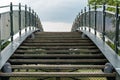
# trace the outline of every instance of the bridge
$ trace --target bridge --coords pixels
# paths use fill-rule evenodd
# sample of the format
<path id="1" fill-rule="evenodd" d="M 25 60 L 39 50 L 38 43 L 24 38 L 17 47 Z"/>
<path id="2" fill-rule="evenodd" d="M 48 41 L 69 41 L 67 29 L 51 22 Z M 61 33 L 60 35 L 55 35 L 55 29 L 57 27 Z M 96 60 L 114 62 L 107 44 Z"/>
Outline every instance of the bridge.
<path id="1" fill-rule="evenodd" d="M 119 12 L 120 7 L 118 5 L 116 6 L 111 6 L 103 4 L 104 5 L 88 5 L 88 11 L 86 6 L 83 12 L 83 9 L 76 17 L 72 27 L 71 32 L 44 32 L 41 22 L 36 12 L 26 5 L 13 5 L 11 2 L 10 5 L 2 6 L 0 8 L 9 8 L 9 11 L 0 14 L 0 44 L 1 42 L 0 49 L 0 79 L 3 80 L 120 80 L 120 58 L 119 53 L 120 55 L 119 44 L 119 23 L 120 19 Z M 108 11 L 107 8 L 112 8 L 113 12 Z M 114 10 L 116 11 L 114 14 Z"/>

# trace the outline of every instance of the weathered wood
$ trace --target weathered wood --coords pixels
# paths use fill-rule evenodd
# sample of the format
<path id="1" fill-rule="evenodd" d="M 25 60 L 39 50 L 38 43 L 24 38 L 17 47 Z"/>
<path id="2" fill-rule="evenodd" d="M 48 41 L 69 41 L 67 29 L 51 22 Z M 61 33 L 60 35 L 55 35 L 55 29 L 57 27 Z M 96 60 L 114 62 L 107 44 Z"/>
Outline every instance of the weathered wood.
<path id="1" fill-rule="evenodd" d="M 34 42 L 35 43 L 79 43 L 77 42 L 82 43 L 89 43 L 87 42 L 91 43 L 91 41 L 89 40 L 47 40 L 35 39 L 31 40 L 30 38 L 30 40 L 26 40 L 23 42 L 28 43 L 29 42 L 30 43 Z"/>
<path id="2" fill-rule="evenodd" d="M 52 63 L 62 63 L 65 64 L 63 63 L 67 64 L 70 63 L 68 64 L 76 63 L 80 63 L 78 64 L 84 63 L 88 63 L 86 64 L 93 63 L 105 63 L 108 61 L 105 59 L 10 59 L 9 61 L 12 63 L 18 64 L 16 63 L 29 64 L 44 64 L 49 63 L 47 64 Z"/>
<path id="3" fill-rule="evenodd" d="M 41 45 L 44 46 L 51 46 L 49 45 L 54 46 L 59 45 L 63 46 L 67 45 L 65 46 L 79 46 L 77 45 L 81 46 L 85 46 L 94 45 L 93 43 L 23 43 L 22 45 L 34 46 L 32 45 L 37 46 Z"/>
<path id="4" fill-rule="evenodd" d="M 50 40 L 85 40 L 85 37 L 84 39 L 80 37 L 79 38 L 69 37 L 55 37 L 51 38 L 53 37 L 49 38 L 51 37 L 47 38 L 48 37 L 44 38 L 35 37 L 35 39 L 47 40 L 45 39 Z M 30 39 L 29 37 L 28 39 Z M 87 38 L 86 39 L 87 41 Z"/>
<path id="5" fill-rule="evenodd" d="M 16 52 L 30 53 L 38 52 L 41 53 L 41 52 L 48 53 L 75 53 L 73 52 L 79 53 L 83 53 L 81 52 L 86 53 L 94 53 L 95 52 L 96 53 L 101 51 L 98 49 L 90 49 L 92 50 L 88 49 L 84 49 L 74 50 L 46 50 L 38 49 L 34 50 L 36 49 L 32 49 L 30 50 L 16 50 Z"/>
<path id="6" fill-rule="evenodd" d="M 10 58 L 18 58 L 16 59 L 21 58 L 22 59 L 23 58 L 27 58 L 25 59 L 32 58 L 41 58 L 39 59 L 44 58 L 59 58 L 57 57 L 62 58 L 67 58 L 65 59 L 70 58 L 78 58 L 76 59 L 81 58 L 87 58 L 85 59 L 89 58 L 90 60 L 90 58 L 95 59 L 103 58 L 105 57 L 101 54 L 15 54 Z"/>
<path id="7" fill-rule="evenodd" d="M 40 49 L 40 48 L 43 49 L 95 49 L 98 48 L 94 45 L 86 46 L 61 46 L 63 45 L 59 46 L 25 46 L 21 45 L 19 48 L 34 49 L 37 49 L 35 48 Z"/>
<path id="8" fill-rule="evenodd" d="M 80 72 L 31 72 L 33 73 L 27 72 L 14 72 L 10 73 L 0 73 L 0 77 L 4 76 L 5 78 L 5 76 L 8 77 L 72 77 L 70 76 L 75 77 L 115 77 L 116 74 L 114 73 L 103 73 L 101 72 L 97 73 L 99 72 L 94 73 Z"/>
<path id="9" fill-rule="evenodd" d="M 115 77 L 115 73 L 103 73 L 102 70 L 105 66 L 103 65 L 108 61 L 97 47 L 96 47 L 92 41 L 87 38 L 86 39 L 82 39 L 81 37 L 81 33 L 77 32 L 62 32 L 64 33 L 58 32 L 36 32 L 35 34 L 35 38 L 33 39 L 27 38 L 20 47 L 19 47 L 8 61 L 11 63 L 12 67 L 12 69 L 18 69 L 18 71 L 21 69 L 26 69 L 26 71 L 28 71 L 28 69 L 33 69 L 37 71 L 39 69 L 46 70 L 50 70 L 54 72 L 21 72 L 4 73 L 0 73 L 0 77 L 60 77 L 58 78 L 65 77 Z M 86 70 L 86 72 L 69 72 L 67 71 L 74 70 L 78 70 L 76 69 Z M 98 72 L 92 72 L 92 69 L 93 70 L 98 70 Z M 87 71 L 88 69 L 91 70 L 91 71 Z M 54 70 L 58 70 L 57 72 Z M 65 72 L 62 72 L 63 71 Z"/>
<path id="10" fill-rule="evenodd" d="M 54 35 L 81 35 L 81 32 L 37 32 L 33 34 L 38 35 L 51 35 L 49 36 Z"/>
<path id="11" fill-rule="evenodd" d="M 12 69 L 103 69 L 105 66 L 106 65 L 12 65 Z"/>

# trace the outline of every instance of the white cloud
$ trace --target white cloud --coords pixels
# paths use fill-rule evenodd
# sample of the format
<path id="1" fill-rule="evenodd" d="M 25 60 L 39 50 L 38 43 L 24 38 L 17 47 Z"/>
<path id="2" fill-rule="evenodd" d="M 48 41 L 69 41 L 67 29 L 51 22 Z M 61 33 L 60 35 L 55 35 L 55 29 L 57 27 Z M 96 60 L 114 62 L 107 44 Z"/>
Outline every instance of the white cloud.
<path id="1" fill-rule="evenodd" d="M 57 23 L 53 22 L 42 22 L 42 24 L 44 27 L 44 31 L 51 32 L 57 32 L 55 31 L 60 32 L 70 32 L 71 30 L 71 28 L 72 24 L 68 23 L 56 22 Z"/>
<path id="2" fill-rule="evenodd" d="M 47 32 L 48 30 L 53 31 L 57 30 L 62 31 L 62 30 L 64 31 L 68 30 L 69 32 L 72 25 L 72 23 L 77 13 L 81 11 L 81 9 L 82 9 L 87 5 L 87 1 L 89 0 L 0 0 L 0 4 L 1 2 L 0 6 L 5 5 L 7 5 L 11 3 L 9 2 L 13 2 L 13 4 L 17 4 L 22 3 L 23 5 L 27 4 L 29 6 L 27 7 L 32 7 L 32 9 L 34 9 L 38 14 L 41 19 L 43 26 Z M 52 30 L 53 29 L 55 30 Z"/>

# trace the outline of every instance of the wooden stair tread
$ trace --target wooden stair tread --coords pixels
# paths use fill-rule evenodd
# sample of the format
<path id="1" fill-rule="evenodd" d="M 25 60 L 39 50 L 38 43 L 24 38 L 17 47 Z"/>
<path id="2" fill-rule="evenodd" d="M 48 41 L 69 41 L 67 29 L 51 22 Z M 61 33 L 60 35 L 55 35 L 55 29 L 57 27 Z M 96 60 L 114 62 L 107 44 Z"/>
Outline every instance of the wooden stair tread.
<path id="1" fill-rule="evenodd" d="M 98 72 L 100 73 L 96 72 L 94 73 L 82 72 L 14 72 L 10 73 L 0 73 L 1 78 L 2 76 L 6 77 L 4 76 L 9 77 L 31 77 L 29 76 L 34 77 L 72 77 L 70 76 L 75 77 L 115 77 L 116 74 L 114 73 L 108 73 Z"/>
<path id="2" fill-rule="evenodd" d="M 46 52 L 44 53 L 53 52 L 51 53 L 58 52 L 65 52 L 69 53 L 76 52 L 84 52 L 88 53 L 93 52 L 100 52 L 100 50 L 99 49 L 95 49 L 91 50 L 85 49 L 73 50 L 47 50 L 37 49 L 35 50 L 16 50 L 16 52 L 33 52 L 31 53 L 36 52 Z"/>
<path id="3" fill-rule="evenodd" d="M 12 56 L 17 57 L 21 57 L 19 56 L 24 57 L 103 57 L 103 55 L 101 54 L 15 54 Z"/>
<path id="4" fill-rule="evenodd" d="M 58 48 L 63 49 L 69 48 L 68 49 L 72 48 L 77 49 L 86 49 L 97 48 L 97 47 L 93 45 L 87 46 L 24 46 L 22 45 L 18 48 L 31 48 L 29 49 L 34 48 L 43 48 L 47 49 L 45 48 L 50 49 L 51 48 L 56 49 L 60 49 Z"/>
<path id="5" fill-rule="evenodd" d="M 16 63 L 89 63 L 87 64 L 92 63 L 98 63 L 107 62 L 107 60 L 105 59 L 11 59 L 8 61 Z"/>
<path id="6" fill-rule="evenodd" d="M 43 40 L 39 39 L 41 40 L 35 40 L 37 39 L 33 40 L 35 39 L 31 40 L 27 40 L 23 42 L 28 42 L 26 43 L 30 42 L 28 43 L 32 42 L 41 43 L 46 43 L 44 42 L 49 43 L 47 42 L 51 43 L 49 42 L 53 43 L 51 42 L 58 43 L 68 43 L 72 42 L 70 43 L 75 42 L 92 42 L 89 40 Z"/>
<path id="7" fill-rule="evenodd" d="M 24 43 L 21 45 L 27 45 L 31 46 L 35 45 L 33 46 L 38 45 L 45 45 L 43 46 L 47 45 L 45 46 L 50 45 L 55 45 L 53 46 L 57 45 L 61 45 L 64 46 L 62 45 L 74 46 L 81 45 L 85 45 L 90 46 L 88 45 L 93 45 L 93 43 Z"/>
<path id="8" fill-rule="evenodd" d="M 81 69 L 102 69 L 106 66 L 104 65 L 12 65 L 12 69 L 20 68 L 21 69 L 42 69 L 40 68 L 45 69 L 45 68 L 48 69 L 69 69 L 73 68 L 76 69 L 74 68 Z"/>

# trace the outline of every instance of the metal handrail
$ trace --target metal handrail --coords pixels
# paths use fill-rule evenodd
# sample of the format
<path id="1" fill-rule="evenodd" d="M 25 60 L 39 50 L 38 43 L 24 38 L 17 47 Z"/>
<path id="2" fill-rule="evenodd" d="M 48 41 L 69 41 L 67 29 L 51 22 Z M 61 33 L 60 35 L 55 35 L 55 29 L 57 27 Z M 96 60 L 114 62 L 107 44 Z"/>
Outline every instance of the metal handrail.
<path id="1" fill-rule="evenodd" d="M 24 12 L 25 16 L 24 14 L 25 22 L 24 21 L 25 24 L 24 29 L 25 27 L 25 32 L 27 32 L 27 26 L 29 26 L 29 30 L 31 30 L 31 25 L 32 26 L 35 26 L 35 28 L 32 28 L 32 29 L 39 28 L 40 26 L 41 32 L 43 30 L 42 27 L 40 20 L 38 17 L 39 16 L 35 13 L 37 12 L 33 12 L 35 11 L 33 10 L 29 7 L 26 6 L 28 5 L 21 5 L 19 2 L 19 5 L 13 5 L 11 2 L 10 5 L 2 6 L 0 6 L 0 8 L 7 8 L 5 7 L 10 8 L 10 10 L 6 12 L 3 13 L 8 13 L 9 14 L 10 13 L 9 17 L 10 16 L 9 22 L 10 20 L 10 26 L 11 32 L 10 30 L 11 43 L 13 40 L 14 34 L 15 34 L 13 30 L 13 12 L 17 11 L 19 13 L 18 16 L 18 20 L 19 30 L 16 32 L 19 32 L 19 36 L 21 36 L 21 30 L 22 32 L 21 23 L 21 17 L 24 17 L 22 16 L 21 16 L 21 12 Z M 18 7 L 18 10 L 15 10 L 12 8 L 17 7 Z M 4 43 L 0 43 L 0 47 L 2 44 Z M 2 42 L 4 42 L 8 40 L 4 39 L 6 40 Z M 4 15 L 2 12 L 1 15 Z M 24 10 L 21 9 L 24 8 Z M 1 53 L 1 48 L 0 51 Z"/>
<path id="2" fill-rule="evenodd" d="M 95 32 L 94 33 L 96 36 L 96 32 L 97 28 L 96 26 L 97 24 L 97 20 L 96 22 L 97 18 L 96 14 L 97 16 L 97 10 L 98 12 L 97 7 L 101 7 L 102 6 L 102 9 L 101 9 L 103 16 L 102 20 L 103 18 L 102 23 L 103 21 L 103 31 L 102 29 L 103 33 L 102 31 L 103 37 L 103 41 L 105 41 L 104 37 L 105 38 L 104 36 L 106 35 L 105 29 L 106 29 L 105 23 L 106 23 L 105 19 L 106 17 L 106 13 L 108 13 L 114 15 L 115 19 L 115 25 L 116 23 L 115 27 L 116 31 L 114 32 L 116 33 L 115 38 L 115 44 L 114 45 L 116 46 L 115 50 L 118 55 L 119 38 L 118 39 L 119 35 L 119 23 L 120 17 L 119 19 L 120 15 L 119 13 L 120 7 L 118 5 L 114 6 L 106 5 L 105 3 L 102 5 L 98 5 L 94 4 L 95 5 L 89 5 L 88 8 L 89 10 L 88 11 L 84 10 L 84 13 L 82 9 L 81 14 L 77 14 L 79 15 L 79 19 L 77 16 L 74 23 L 72 27 L 73 28 L 77 28 L 75 29 L 71 29 L 74 30 L 75 30 L 80 27 L 80 26 L 84 26 L 86 31 L 86 12 L 89 16 L 89 18 L 91 18 L 90 13 L 91 15 L 91 11 L 94 11 L 94 22 L 95 20 L 94 27 L 95 25 L 94 30 Z M 113 8 L 116 9 L 116 12 L 114 12 L 107 10 L 108 6 L 109 8 Z M 91 23 L 90 19 L 89 22 L 89 30 L 90 32 Z M 78 21 L 79 21 L 79 23 L 75 23 Z M 83 25 L 84 22 L 85 25 Z"/>

